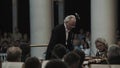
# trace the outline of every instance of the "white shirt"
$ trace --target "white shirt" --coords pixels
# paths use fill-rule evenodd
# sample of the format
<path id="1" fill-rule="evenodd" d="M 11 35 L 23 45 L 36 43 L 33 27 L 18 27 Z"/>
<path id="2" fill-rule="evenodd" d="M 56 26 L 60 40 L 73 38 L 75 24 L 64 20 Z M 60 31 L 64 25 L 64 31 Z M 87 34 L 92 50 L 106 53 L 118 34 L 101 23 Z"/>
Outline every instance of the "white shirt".
<path id="1" fill-rule="evenodd" d="M 66 44 L 67 46 L 67 42 L 69 31 L 71 30 L 68 30 L 66 24 L 64 23 L 66 35 Z"/>
<path id="2" fill-rule="evenodd" d="M 90 56 L 90 49 L 81 49 L 84 51 L 85 55 L 86 56 Z"/>

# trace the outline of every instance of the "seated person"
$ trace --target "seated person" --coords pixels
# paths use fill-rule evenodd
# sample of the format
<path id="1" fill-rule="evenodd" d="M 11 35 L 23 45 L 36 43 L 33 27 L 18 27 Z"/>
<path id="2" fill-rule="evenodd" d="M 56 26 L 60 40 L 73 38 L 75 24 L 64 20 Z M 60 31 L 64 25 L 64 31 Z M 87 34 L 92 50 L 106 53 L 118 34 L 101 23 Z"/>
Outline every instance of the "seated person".
<path id="1" fill-rule="evenodd" d="M 28 57 L 25 61 L 25 63 L 23 67 L 24 68 L 41 68 L 41 64 L 38 58 L 36 57 Z"/>
<path id="2" fill-rule="evenodd" d="M 76 53 L 74 52 L 70 52 L 66 54 L 63 59 L 65 63 L 70 67 L 68 68 L 78 68 L 80 63 L 80 56 Z"/>
<path id="3" fill-rule="evenodd" d="M 88 43 L 86 42 L 88 41 L 85 41 L 83 47 L 82 51 L 85 53 L 85 56 L 90 56 L 90 48 Z"/>
<path id="4" fill-rule="evenodd" d="M 85 59 L 85 53 L 81 50 L 76 49 L 72 51 L 76 53 L 80 56 L 80 59 L 79 68 L 83 68 L 83 63 Z"/>
<path id="5" fill-rule="evenodd" d="M 51 58 L 52 59 L 62 59 L 65 54 L 67 53 L 67 48 L 62 44 L 56 44 L 52 51 Z"/>
<path id="6" fill-rule="evenodd" d="M 112 44 L 110 48 L 108 50 L 107 54 L 107 58 L 104 58 L 97 60 L 92 61 L 92 63 L 103 64 L 120 64 L 120 47 L 118 45 Z"/>
<path id="7" fill-rule="evenodd" d="M 107 53 L 108 47 L 106 40 L 102 38 L 97 38 L 95 42 L 96 47 L 98 51 L 97 50 L 96 57 L 100 58 L 107 57 Z"/>
<path id="8" fill-rule="evenodd" d="M 108 62 L 111 64 L 120 64 L 120 47 L 116 45 L 112 46 L 108 49 L 108 55 L 107 53 L 108 57 Z"/>
<path id="9" fill-rule="evenodd" d="M 50 60 L 49 63 L 48 61 L 45 67 L 46 68 L 68 68 L 68 67 L 65 62 L 62 61 L 57 59 L 52 59 L 54 60 Z"/>
<path id="10" fill-rule="evenodd" d="M 21 58 L 22 50 L 18 47 L 13 47 L 15 46 L 8 48 L 7 53 L 7 61 L 10 62 L 21 62 Z"/>
<path id="11" fill-rule="evenodd" d="M 6 57 L 8 62 L 3 62 L 2 64 L 2 68 L 21 68 L 23 64 L 23 62 L 21 62 L 21 58 L 22 50 L 18 47 L 16 47 L 12 46 L 14 47 L 9 47 L 7 50 L 7 57 Z"/>

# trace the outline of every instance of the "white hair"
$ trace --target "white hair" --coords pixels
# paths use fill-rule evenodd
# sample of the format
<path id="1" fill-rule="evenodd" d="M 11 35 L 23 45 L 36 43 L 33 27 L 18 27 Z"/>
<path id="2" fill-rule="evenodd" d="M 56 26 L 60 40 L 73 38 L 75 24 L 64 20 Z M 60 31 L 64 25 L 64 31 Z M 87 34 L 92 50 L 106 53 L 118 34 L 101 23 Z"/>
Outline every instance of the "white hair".
<path id="1" fill-rule="evenodd" d="M 66 18 L 65 16 L 64 23 L 66 23 L 73 18 L 75 18 L 76 19 L 74 15 L 68 15 Z"/>

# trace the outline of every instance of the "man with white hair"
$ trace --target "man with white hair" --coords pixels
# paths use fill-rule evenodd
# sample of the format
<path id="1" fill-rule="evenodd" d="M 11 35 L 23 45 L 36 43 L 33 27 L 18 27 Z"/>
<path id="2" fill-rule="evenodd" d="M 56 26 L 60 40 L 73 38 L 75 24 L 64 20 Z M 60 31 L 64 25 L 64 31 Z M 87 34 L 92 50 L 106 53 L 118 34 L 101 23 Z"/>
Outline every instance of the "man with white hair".
<path id="1" fill-rule="evenodd" d="M 73 36 L 74 36 L 72 31 L 70 30 L 75 27 L 76 23 L 76 17 L 74 15 L 70 15 L 66 17 L 65 16 L 64 23 L 65 24 L 61 24 L 55 27 L 52 31 L 51 38 L 50 37 L 50 42 L 49 42 L 46 54 L 46 59 L 50 59 L 51 57 L 51 53 L 53 49 L 56 44 L 63 44 L 68 50 L 69 51 L 73 50 L 72 42 Z"/>

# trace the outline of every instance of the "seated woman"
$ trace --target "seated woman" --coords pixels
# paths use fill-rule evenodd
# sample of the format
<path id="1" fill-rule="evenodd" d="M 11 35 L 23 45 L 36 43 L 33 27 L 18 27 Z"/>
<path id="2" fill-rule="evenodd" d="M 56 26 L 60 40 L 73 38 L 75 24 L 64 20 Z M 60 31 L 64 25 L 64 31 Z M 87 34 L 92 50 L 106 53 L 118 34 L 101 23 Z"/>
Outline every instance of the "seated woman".
<path id="1" fill-rule="evenodd" d="M 67 48 L 62 44 L 56 44 L 52 51 L 51 55 L 51 59 L 62 59 L 65 54 L 67 53 Z"/>
<path id="2" fill-rule="evenodd" d="M 97 38 L 95 42 L 95 43 L 97 50 L 96 57 L 100 58 L 107 57 L 108 44 L 107 43 L 105 39 L 103 38 Z"/>
<path id="3" fill-rule="evenodd" d="M 89 45 L 85 40 L 82 51 L 85 53 L 85 56 L 90 56 L 90 49 Z"/>
<path id="4" fill-rule="evenodd" d="M 92 64 L 92 63 L 95 64 L 120 64 L 120 47 L 118 45 L 112 44 L 111 47 L 109 47 L 107 54 L 107 58 L 106 59 L 102 58 L 104 59 L 94 60 L 90 60 L 89 63 Z"/>

